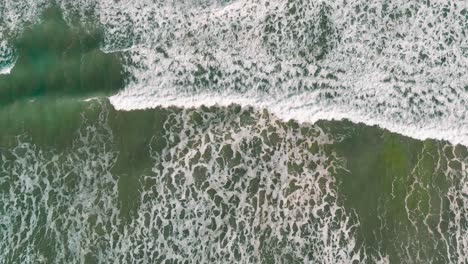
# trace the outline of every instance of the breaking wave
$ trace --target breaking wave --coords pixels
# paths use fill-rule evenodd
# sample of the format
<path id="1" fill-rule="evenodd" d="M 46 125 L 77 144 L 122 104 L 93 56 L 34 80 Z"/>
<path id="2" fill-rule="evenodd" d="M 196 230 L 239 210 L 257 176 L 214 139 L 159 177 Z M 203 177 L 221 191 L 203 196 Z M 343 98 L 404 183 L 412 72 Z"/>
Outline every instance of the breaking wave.
<path id="1" fill-rule="evenodd" d="M 69 23 L 97 24 L 103 28 L 105 38 L 102 51 L 124 50 L 126 54 L 126 68 L 130 76 L 126 90 L 112 97 L 111 101 L 116 108 L 124 110 L 151 108 L 162 105 L 172 105 L 186 107 L 208 104 L 227 105 L 233 103 L 261 108 L 265 107 L 283 119 L 293 118 L 303 122 L 314 122 L 320 119 L 347 119 L 381 127 L 419 139 L 433 138 L 468 145 L 468 39 L 467 35 L 468 13 L 467 4 L 462 1 L 378 1 L 371 3 L 362 0 L 344 1 L 274 1 L 259 0 L 207 1 L 98 1 L 58 1 Z M 3 23 L 13 31 L 37 17 L 38 10 L 47 5 L 48 1 L 36 1 L 32 4 L 4 0 Z"/>

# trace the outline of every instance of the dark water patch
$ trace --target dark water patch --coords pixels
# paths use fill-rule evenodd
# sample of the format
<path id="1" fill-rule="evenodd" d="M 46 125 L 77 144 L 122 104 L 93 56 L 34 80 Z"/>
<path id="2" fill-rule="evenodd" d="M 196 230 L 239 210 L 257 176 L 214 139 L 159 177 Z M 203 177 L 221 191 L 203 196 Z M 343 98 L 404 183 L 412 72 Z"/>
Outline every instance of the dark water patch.
<path id="1" fill-rule="evenodd" d="M 141 185 L 142 176 L 151 174 L 152 167 L 153 163 L 152 158 L 149 154 L 152 150 L 158 152 L 167 146 L 163 136 L 165 133 L 163 125 L 166 120 L 169 113 L 166 109 L 155 109 L 150 111 L 130 111 L 128 112 L 111 110 L 109 118 L 109 125 L 113 132 L 115 147 L 119 150 L 119 154 L 116 164 L 113 168 L 113 172 L 120 176 L 119 183 L 119 198 L 122 202 L 121 213 L 128 221 L 135 214 L 138 208 L 138 199 L 141 189 Z M 114 109 L 109 104 L 109 108 Z"/>
<path id="2" fill-rule="evenodd" d="M 0 125 L 1 129 L 0 136 L 0 145 L 3 147 L 11 147 L 17 144 L 17 137 L 21 135 L 28 135 L 33 144 L 46 148 L 54 148 L 63 149 L 69 147 L 78 130 L 83 124 L 83 120 L 82 115 L 86 110 L 89 105 L 87 102 L 76 100 L 76 98 L 63 99 L 55 98 L 40 98 L 33 101 L 28 101 L 24 100 L 9 104 L 0 108 Z"/>
<path id="3" fill-rule="evenodd" d="M 16 63 L 10 74 L 0 76 L 0 105 L 8 104 L 26 98 L 34 98 L 50 96 L 62 97 L 67 96 L 80 96 L 92 94 L 108 95 L 122 88 L 124 84 L 123 67 L 122 69 L 120 54 L 116 53 L 108 54 L 98 49 L 103 37 L 98 29 L 85 29 L 79 26 L 70 27 L 64 20 L 60 10 L 56 7 L 50 7 L 43 12 L 40 23 L 26 28 L 19 37 L 13 40 L 18 56 Z"/>

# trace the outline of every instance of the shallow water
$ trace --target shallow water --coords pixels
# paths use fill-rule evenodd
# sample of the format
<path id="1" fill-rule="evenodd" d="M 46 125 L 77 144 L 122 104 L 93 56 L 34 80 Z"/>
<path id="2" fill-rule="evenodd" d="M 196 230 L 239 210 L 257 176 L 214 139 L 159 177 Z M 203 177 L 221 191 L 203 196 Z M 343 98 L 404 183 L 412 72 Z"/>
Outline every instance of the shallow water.
<path id="1" fill-rule="evenodd" d="M 31 3 L 0 0 L 0 175 L 0 263 L 464 263 L 468 261 L 468 179 L 466 62 L 466 6 L 459 2 L 416 2 L 409 5 L 387 0 L 377 4 L 335 2 L 237 1 L 149 2 L 58 2 L 58 7 L 50 7 L 47 0 Z M 410 57 L 423 51 L 426 56 L 417 60 Z M 416 31 L 430 31 L 421 37 Z M 442 63 L 437 56 L 447 56 Z"/>
<path id="2" fill-rule="evenodd" d="M 87 102 L 77 101 L 55 106 L 49 102 L 24 103 L 23 114 L 13 121 L 2 119 L 2 127 L 11 127 L 37 115 L 36 109 L 45 103 L 50 120 L 2 134 L 1 187 L 1 230 L 3 239 L 0 244 L 4 263 L 83 263 L 152 263 L 167 260 L 206 263 L 242 262 L 247 263 L 339 263 L 389 261 L 393 263 L 462 263 L 466 260 L 467 148 L 460 145 L 453 146 L 445 142 L 430 140 L 421 142 L 374 127 L 353 124 L 347 121 L 323 122 L 313 125 L 282 121 L 265 110 L 261 112 L 238 106 L 194 109 L 164 108 L 126 112 L 116 111 L 107 100 L 96 99 Z"/>

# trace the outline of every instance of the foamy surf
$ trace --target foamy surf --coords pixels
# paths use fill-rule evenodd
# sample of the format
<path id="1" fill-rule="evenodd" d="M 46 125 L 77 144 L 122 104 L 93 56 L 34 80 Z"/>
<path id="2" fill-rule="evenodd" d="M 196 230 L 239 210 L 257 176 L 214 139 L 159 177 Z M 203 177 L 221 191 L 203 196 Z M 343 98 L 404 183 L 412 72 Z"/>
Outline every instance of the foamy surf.
<path id="1" fill-rule="evenodd" d="M 181 7 L 179 11 L 166 7 L 164 19 L 156 16 L 153 24 L 131 11 L 127 13 L 129 17 L 138 17 L 128 26 L 139 40 L 127 51 L 128 59 L 127 70 L 133 78 L 125 90 L 110 100 L 117 109 L 128 110 L 149 108 L 160 106 L 197 107 L 201 105 L 222 105 L 237 104 L 259 108 L 266 108 L 281 118 L 313 123 L 319 120 L 346 119 L 371 125 L 376 125 L 404 135 L 423 140 L 429 138 L 446 140 L 454 144 L 468 145 L 468 83 L 467 38 L 463 38 L 466 4 L 455 2 L 438 2 L 431 5 L 420 3 L 412 5 L 397 1 L 385 4 L 356 1 L 349 3 L 339 1 L 331 3 L 326 1 L 313 4 L 300 2 L 293 4 L 280 1 L 268 5 L 266 1 L 234 1 L 225 6 Z M 162 12 L 144 5 L 139 7 L 148 14 Z M 106 44 L 113 47 L 117 37 L 113 35 Z M 106 17 L 106 22 L 111 23 L 113 17 Z M 112 24 L 113 30 L 120 27 Z"/>
<path id="2" fill-rule="evenodd" d="M 58 1 L 68 22 L 96 23 L 103 28 L 104 38 L 102 51 L 123 51 L 128 55 L 125 61 L 130 78 L 126 91 L 110 99 L 117 109 L 130 110 L 172 105 L 183 107 L 234 103 L 268 109 L 283 119 L 292 118 L 302 122 L 314 122 L 320 119 L 346 119 L 380 127 L 419 139 L 433 138 L 447 140 L 454 144 L 468 145 L 468 41 L 466 37 L 467 5 L 464 1 L 441 1 L 408 3 L 404 1 L 388 1 L 369 3 L 363 0 L 299 2 L 257 0 L 211 1 L 203 1 L 167 3 L 163 0 L 156 3 L 144 1 L 126 2 L 101 1 L 97 3 L 79 2 L 72 4 Z M 40 10 L 46 6 L 47 0 L 30 6 L 6 0 L 4 11 L 4 25 L 13 32 L 20 31 L 22 25 L 35 21 Z M 92 19 L 86 17 L 91 9 Z"/>
<path id="3" fill-rule="evenodd" d="M 81 109 L 82 124 L 75 133 L 69 135 L 71 142 L 60 148 L 38 142 L 38 133 L 31 133 L 34 137 L 22 134 L 12 138 L 12 145 L 0 148 L 0 233 L 3 238 L 0 242 L 0 263 L 45 263 L 54 262 L 79 263 L 90 261 L 97 263 L 157 263 L 167 261 L 210 263 L 392 263 L 395 259 L 402 263 L 462 263 L 466 260 L 467 178 L 468 159 L 464 148 L 434 141 L 423 143 L 364 126 L 347 129 L 339 128 L 338 134 L 326 132 L 327 124 L 318 125 L 285 123 L 270 113 L 237 106 L 187 109 L 165 108 L 134 112 L 117 111 L 104 99 L 88 101 Z M 352 158 L 362 155 L 367 163 L 366 150 L 374 145 L 384 146 L 384 152 L 370 152 L 379 161 L 370 165 L 381 165 L 384 172 L 370 174 L 370 178 L 348 171 L 354 166 L 369 166 L 353 162 Z M 352 134 L 373 144 L 359 144 L 345 157 L 336 154 L 344 137 L 339 133 Z M 358 182 L 358 194 L 370 194 L 371 198 L 350 205 L 347 201 L 356 201 L 352 182 Z M 369 225 L 381 244 L 364 241 L 360 235 L 369 231 Z M 408 165 L 408 174 L 399 173 L 400 168 L 399 160 Z M 50 115 L 58 117 L 67 112 L 61 107 Z M 367 209 L 376 210 L 377 215 L 365 215 Z M 380 142 L 389 136 L 391 147 Z M 376 208 L 363 208 L 370 201 Z M 386 184 L 371 184 L 372 179 Z M 407 157 L 407 150 L 416 155 Z M 2 142 L 9 137 L 1 134 Z M 39 135 L 44 127 L 38 126 Z"/>
<path id="4" fill-rule="evenodd" d="M 258 110 L 266 109 L 280 118 L 285 121 L 292 119 L 302 123 L 314 123 L 320 120 L 341 120 L 346 119 L 356 123 L 363 123 L 370 126 L 376 125 L 387 130 L 417 139 L 422 140 L 431 139 L 446 140 L 453 144 L 460 144 L 468 146 L 468 124 L 461 125 L 453 122 L 435 120 L 430 122 L 410 123 L 397 122 L 383 118 L 378 116 L 353 109 L 345 109 L 332 105 L 325 106 L 318 103 L 300 103 L 300 99 L 290 98 L 278 101 L 257 99 L 247 96 L 239 96 L 211 94 L 206 94 L 183 97 L 184 96 L 147 97 L 143 96 L 139 98 L 124 95 L 122 94 L 110 97 L 110 101 L 117 110 L 129 111 L 133 110 L 150 109 L 160 107 L 168 107 L 197 108 L 203 106 L 218 106 L 222 107 L 236 104 L 245 107 L 253 107 Z"/>
<path id="5" fill-rule="evenodd" d="M 97 26 L 103 33 L 102 50 L 108 53 L 120 50 L 127 78 L 125 89 L 108 99 L 83 97 L 40 98 L 33 104 L 19 102 L 3 106 L 0 111 L 0 263 L 192 263 L 466 263 L 467 257 L 468 151 L 461 145 L 468 145 L 466 4 L 459 1 L 406 2 L 402 1 L 253 1 L 103 1 L 56 1 L 69 25 Z M 0 31 L 19 35 L 26 25 L 37 22 L 39 13 L 50 4 L 47 0 L 28 3 L 7 0 L 0 8 Z M 0 64 L 11 61 L 11 47 L 3 41 Z M 376 125 L 417 139 L 436 138 L 451 142 L 413 140 L 369 125 Z M 317 120 L 347 119 L 367 125 Z"/>
<path id="6" fill-rule="evenodd" d="M 355 238 L 357 225 L 355 217 L 339 204 L 336 180 L 330 172 L 341 167 L 340 162 L 334 157 L 325 155 L 325 146 L 332 143 L 332 139 L 318 127 L 287 128 L 267 113 L 261 113 L 233 108 L 225 108 L 215 112 L 192 110 L 167 111 L 167 118 L 162 125 L 166 130 L 161 135 L 149 133 L 151 140 L 145 148 L 150 162 L 144 173 L 130 176 L 138 191 L 134 201 L 121 198 L 123 177 L 112 169 L 118 166 L 119 155 L 128 155 L 117 148 L 117 139 L 108 119 L 116 114 L 104 101 L 93 101 L 88 109 L 97 108 L 99 116 L 91 117 L 94 121 L 85 121 L 73 140 L 70 151 L 60 152 L 35 145 L 27 137 L 17 136 L 15 147 L 1 152 L 0 184 L 6 191 L 0 197 L 0 233 L 4 238 L 0 243 L 0 264 L 20 259 L 22 263 L 43 263 L 54 262 L 81 263 L 91 259 L 96 263 L 157 263 L 166 261 L 191 261 L 199 263 L 260 263 L 292 261 L 327 263 L 348 263 L 368 259 Z M 129 219 L 122 218 L 122 201 L 135 206 Z M 290 169 L 292 163 L 305 163 L 308 167 L 301 172 Z M 268 139 L 262 143 L 258 140 L 266 135 Z M 205 126 L 195 116 L 207 121 Z M 84 121 L 89 116 L 83 112 Z M 56 253 L 50 255 L 48 248 Z M 310 145 L 317 147 L 309 150 Z"/>

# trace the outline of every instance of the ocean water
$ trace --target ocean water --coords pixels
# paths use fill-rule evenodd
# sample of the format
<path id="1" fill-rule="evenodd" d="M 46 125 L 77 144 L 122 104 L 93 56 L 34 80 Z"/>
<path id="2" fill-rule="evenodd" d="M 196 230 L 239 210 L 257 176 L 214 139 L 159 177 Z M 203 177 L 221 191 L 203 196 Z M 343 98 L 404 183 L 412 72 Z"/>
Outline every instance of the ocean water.
<path id="1" fill-rule="evenodd" d="M 458 263 L 468 263 L 468 4 L 463 1 L 310 1 L 222 0 L 178 1 L 0 1 L 0 263 Z"/>

